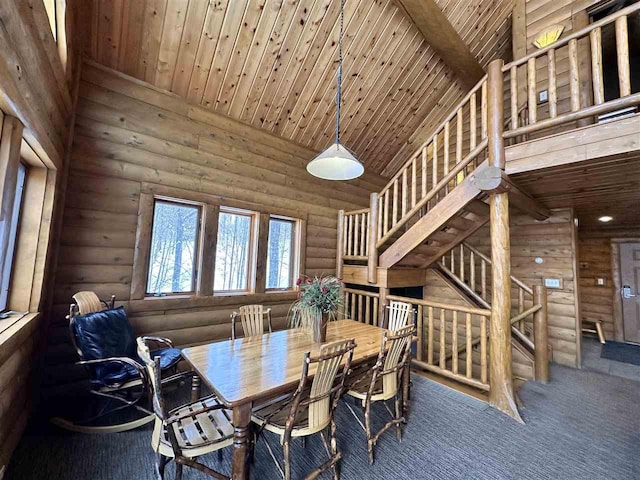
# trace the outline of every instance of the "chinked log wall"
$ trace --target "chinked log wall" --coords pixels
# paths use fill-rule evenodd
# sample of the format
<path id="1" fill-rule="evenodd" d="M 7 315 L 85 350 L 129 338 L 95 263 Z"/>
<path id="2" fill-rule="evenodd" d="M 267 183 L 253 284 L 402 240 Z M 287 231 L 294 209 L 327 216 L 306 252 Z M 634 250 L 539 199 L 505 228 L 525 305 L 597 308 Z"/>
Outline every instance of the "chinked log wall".
<path id="1" fill-rule="evenodd" d="M 208 297 L 197 301 L 169 299 L 150 299 L 129 302 L 139 201 L 142 188 L 168 190 L 175 197 L 192 194 L 213 196 L 224 205 L 225 199 L 243 203 L 247 208 L 287 210 L 306 221 L 305 272 L 310 275 L 335 272 L 336 222 L 338 209 L 350 210 L 368 205 L 370 192 L 379 190 L 386 180 L 369 174 L 355 181 L 335 183 L 315 179 L 306 172 L 305 164 L 315 153 L 301 146 L 220 116 L 142 82 L 91 63 L 84 63 L 83 72 L 54 300 L 55 315 L 46 362 L 50 369 L 46 377 L 49 387 L 67 385 L 80 379 L 82 372 L 69 367 L 75 358 L 68 342 L 68 332 L 64 316 L 73 293 L 80 290 L 94 290 L 103 298 L 113 295 L 127 308 L 136 333 L 165 335 L 180 345 L 206 342 L 230 337 L 230 313 L 243 303 L 264 303 L 272 308 L 276 328 L 284 327 L 290 303 L 296 294 L 267 294 L 239 297 Z"/>

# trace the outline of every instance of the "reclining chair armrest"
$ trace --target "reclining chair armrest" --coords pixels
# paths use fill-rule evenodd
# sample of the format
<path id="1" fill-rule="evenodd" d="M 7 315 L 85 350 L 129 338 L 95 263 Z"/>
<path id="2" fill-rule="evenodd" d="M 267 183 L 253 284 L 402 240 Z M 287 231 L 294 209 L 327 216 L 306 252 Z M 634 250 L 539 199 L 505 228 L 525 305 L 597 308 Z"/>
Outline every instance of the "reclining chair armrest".
<path id="1" fill-rule="evenodd" d="M 160 344 L 163 345 L 168 348 L 173 348 L 173 344 L 171 340 L 165 337 L 149 336 L 144 336 L 143 338 L 145 342 L 148 341 L 152 341 Z"/>
<path id="2" fill-rule="evenodd" d="M 126 357 L 109 357 L 101 359 L 85 360 L 76 362 L 77 365 L 95 365 L 104 363 L 115 362 L 123 363 L 131 366 L 135 368 L 143 382 L 146 382 L 147 378 L 147 374 L 143 366 L 134 360 L 130 358 Z"/>

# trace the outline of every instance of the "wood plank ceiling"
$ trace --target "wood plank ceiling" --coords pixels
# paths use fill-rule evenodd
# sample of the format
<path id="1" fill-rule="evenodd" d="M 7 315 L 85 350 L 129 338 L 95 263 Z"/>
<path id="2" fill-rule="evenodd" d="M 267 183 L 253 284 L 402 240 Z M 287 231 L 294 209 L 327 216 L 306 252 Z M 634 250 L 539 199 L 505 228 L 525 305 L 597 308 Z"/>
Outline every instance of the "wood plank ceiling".
<path id="1" fill-rule="evenodd" d="M 173 92 L 214 110 L 318 150 L 333 142 L 335 81 L 340 2 L 336 0 L 92 0 L 90 56 L 100 63 Z M 426 118 L 436 125 L 465 92 L 452 72 L 426 42 L 418 30 L 392 0 L 345 0 L 343 143 L 356 153 L 370 171 L 391 173 L 396 166 L 388 164 Z M 510 16 L 514 0 L 436 0 L 439 6 L 482 65 L 486 66 L 491 59 L 505 56 L 510 49 Z"/>

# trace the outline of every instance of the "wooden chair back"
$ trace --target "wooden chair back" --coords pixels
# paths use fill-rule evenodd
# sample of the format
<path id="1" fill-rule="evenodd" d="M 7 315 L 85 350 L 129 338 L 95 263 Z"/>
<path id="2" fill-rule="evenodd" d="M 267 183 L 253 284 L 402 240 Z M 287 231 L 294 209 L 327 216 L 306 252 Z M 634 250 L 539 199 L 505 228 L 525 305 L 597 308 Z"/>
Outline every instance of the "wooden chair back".
<path id="1" fill-rule="evenodd" d="M 389 306 L 386 307 L 387 317 L 385 328 L 393 332 L 413 322 L 413 319 L 410 319 L 410 314 L 412 311 L 412 304 L 398 301 L 391 301 Z"/>
<path id="2" fill-rule="evenodd" d="M 342 340 L 322 345 L 318 357 L 312 358 L 310 352 L 306 353 L 303 362 L 303 370 L 299 386 L 294 394 L 287 427 L 289 433 L 295 424 L 296 416 L 301 408 L 308 408 L 308 427 L 310 431 L 319 431 L 327 425 L 331 419 L 338 402 L 340 395 L 344 388 L 345 379 L 349 371 L 355 347 L 355 340 Z M 309 390 L 307 387 L 309 369 L 313 364 L 317 365 L 315 374 Z M 337 382 L 338 371 L 343 360 L 344 362 L 342 373 Z"/>
<path id="3" fill-rule="evenodd" d="M 271 315 L 271 309 L 266 309 L 261 305 L 246 305 L 239 308 L 239 312 L 233 312 L 232 317 L 232 339 L 236 339 L 236 319 L 239 315 L 245 337 L 260 336 L 264 334 L 264 319 L 266 315 L 269 334 L 272 332 Z"/>
<path id="4" fill-rule="evenodd" d="M 69 318 L 71 318 L 76 315 L 84 315 L 86 314 L 100 311 L 104 309 L 114 308 L 115 304 L 115 297 L 113 294 L 109 302 L 104 301 L 99 298 L 95 292 L 89 291 L 81 291 L 74 294 L 72 297 L 75 303 L 71 304 Z"/>
<path id="5" fill-rule="evenodd" d="M 398 389 L 399 372 L 404 368 L 409 360 L 413 335 L 415 328 L 413 324 L 401 328 L 389 334 L 385 331 L 381 349 L 382 369 L 379 375 L 382 375 L 383 395 L 387 398 L 396 394 Z"/>

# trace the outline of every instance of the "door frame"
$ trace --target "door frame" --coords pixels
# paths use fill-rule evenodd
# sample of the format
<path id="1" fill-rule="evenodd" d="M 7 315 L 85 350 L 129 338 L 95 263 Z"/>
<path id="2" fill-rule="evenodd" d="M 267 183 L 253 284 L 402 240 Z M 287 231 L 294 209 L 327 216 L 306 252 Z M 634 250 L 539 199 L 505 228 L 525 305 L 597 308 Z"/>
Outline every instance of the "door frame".
<path id="1" fill-rule="evenodd" d="M 624 321 L 622 313 L 622 300 L 620 296 L 620 292 L 622 288 L 620 261 L 620 244 L 625 243 L 640 243 L 640 238 L 636 237 L 628 238 L 613 238 L 610 240 L 611 250 L 611 266 L 613 285 L 613 309 L 614 331 L 614 340 L 620 342 L 624 342 Z"/>

